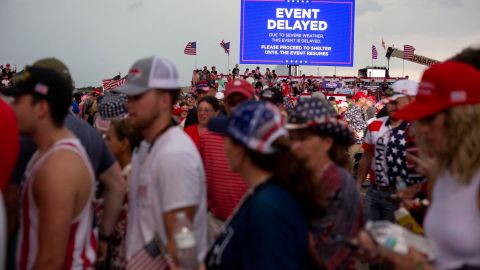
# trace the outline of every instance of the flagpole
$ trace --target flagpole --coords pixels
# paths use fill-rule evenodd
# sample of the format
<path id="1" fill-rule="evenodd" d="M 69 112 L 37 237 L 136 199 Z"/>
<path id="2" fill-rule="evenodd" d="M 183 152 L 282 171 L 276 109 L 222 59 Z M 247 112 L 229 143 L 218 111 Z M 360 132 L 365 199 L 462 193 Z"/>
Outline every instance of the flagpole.
<path id="1" fill-rule="evenodd" d="M 195 55 L 195 69 L 198 69 L 197 64 L 197 52 Z"/>
<path id="2" fill-rule="evenodd" d="M 402 59 L 402 77 L 404 77 L 404 59 Z"/>
<path id="3" fill-rule="evenodd" d="M 229 61 L 229 52 L 227 55 L 227 66 L 228 74 L 230 74 Z"/>

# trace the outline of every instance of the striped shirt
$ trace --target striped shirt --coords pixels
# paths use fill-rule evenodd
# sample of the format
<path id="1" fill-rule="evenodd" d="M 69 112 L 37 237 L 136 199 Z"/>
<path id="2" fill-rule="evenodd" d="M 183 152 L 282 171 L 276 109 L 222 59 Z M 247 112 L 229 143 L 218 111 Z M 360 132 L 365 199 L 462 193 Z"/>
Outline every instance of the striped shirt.
<path id="1" fill-rule="evenodd" d="M 84 208 L 72 222 L 70 228 L 69 239 L 65 256 L 65 263 L 63 269 L 92 269 L 96 259 L 97 235 L 94 231 L 94 207 L 93 207 L 95 179 L 94 173 L 85 151 L 81 145 L 79 140 L 70 138 L 61 140 L 52 145 L 49 150 L 39 157 L 38 150 L 31 159 L 25 172 L 26 181 L 22 191 L 21 202 L 21 216 L 17 255 L 17 270 L 32 269 L 38 253 L 38 244 L 39 215 L 38 208 L 33 196 L 33 187 L 37 172 L 48 158 L 54 153 L 60 150 L 68 150 L 74 152 L 80 156 L 89 171 L 92 186 L 89 199 Z"/>
<path id="2" fill-rule="evenodd" d="M 221 135 L 208 131 L 200 136 L 200 152 L 203 162 L 205 170 L 207 182 L 207 188 L 208 208 L 215 217 L 222 220 L 226 220 L 230 215 L 247 190 L 247 185 L 240 175 L 231 171 L 224 150 L 224 139 Z"/>

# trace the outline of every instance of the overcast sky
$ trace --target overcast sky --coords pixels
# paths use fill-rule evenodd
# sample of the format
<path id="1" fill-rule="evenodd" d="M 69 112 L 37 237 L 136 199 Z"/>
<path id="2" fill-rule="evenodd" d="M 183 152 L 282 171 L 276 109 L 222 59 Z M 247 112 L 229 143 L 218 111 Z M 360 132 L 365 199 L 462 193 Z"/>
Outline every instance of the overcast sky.
<path id="1" fill-rule="evenodd" d="M 0 0 L 0 16 L 2 25 L 0 39 L 0 63 L 16 64 L 21 67 L 43 57 L 54 56 L 67 63 L 78 87 L 100 85 L 102 79 L 109 78 L 120 72 L 124 75 L 135 60 L 155 54 L 169 58 L 177 64 L 182 84 L 187 86 L 196 57 L 184 55 L 183 50 L 188 41 L 197 41 L 198 47 L 197 66 L 216 66 L 219 71 L 227 70 L 227 57 L 218 44 L 223 39 L 231 42 L 230 67 L 239 61 L 240 0 L 67 0 Z M 480 33 L 479 0 L 356 0 L 354 68 L 336 68 L 337 75 L 357 75 L 357 69 L 371 64 L 371 44 L 375 45 L 380 54 L 374 65 L 386 65 L 381 40 L 385 40 L 387 44 L 401 49 L 405 43 L 416 47 L 415 53 L 439 60 L 445 60 L 470 45 L 480 46 Z M 425 66 L 405 61 L 405 74 L 418 81 Z M 301 67 L 302 72 L 308 75 L 333 75 L 334 67 L 306 67 Z M 402 76 L 402 60 L 392 58 L 390 76 Z"/>

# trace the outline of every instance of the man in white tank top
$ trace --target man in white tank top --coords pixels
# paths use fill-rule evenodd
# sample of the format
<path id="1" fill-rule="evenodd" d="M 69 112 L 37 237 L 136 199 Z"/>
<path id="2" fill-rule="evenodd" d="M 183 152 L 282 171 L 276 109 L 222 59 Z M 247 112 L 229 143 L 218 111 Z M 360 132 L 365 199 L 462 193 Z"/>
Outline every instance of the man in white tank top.
<path id="1" fill-rule="evenodd" d="M 79 141 L 62 124 L 69 109 L 73 87 L 59 74 L 51 70 L 27 66 L 22 74 L 16 77 L 14 87 L 1 89 L 3 93 L 14 97 L 12 105 L 17 117 L 20 131 L 32 137 L 38 148 L 28 165 L 25 174 L 26 179 L 21 198 L 21 226 L 18 243 L 17 262 L 17 269 L 92 269 L 96 255 L 97 237 L 93 230 L 94 174 L 85 152 Z"/>

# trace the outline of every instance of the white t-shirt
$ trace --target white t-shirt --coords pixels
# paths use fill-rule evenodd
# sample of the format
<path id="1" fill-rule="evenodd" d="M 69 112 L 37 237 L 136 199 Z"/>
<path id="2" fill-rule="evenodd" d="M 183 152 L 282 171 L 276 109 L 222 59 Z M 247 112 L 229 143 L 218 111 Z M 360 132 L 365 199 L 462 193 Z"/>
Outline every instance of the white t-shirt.
<path id="1" fill-rule="evenodd" d="M 249 77 L 245 80 L 248 82 L 253 85 L 255 81 L 256 80 L 252 77 Z"/>
<path id="2" fill-rule="evenodd" d="M 479 231 L 480 225 L 480 214 L 478 206 L 478 199 L 480 187 L 480 169 L 475 173 L 468 185 L 460 182 L 451 172 L 447 170 L 437 177 L 432 194 L 432 202 L 427 212 L 424 222 L 424 226 L 427 237 L 435 244 L 436 250 L 436 256 L 435 267 L 440 270 L 451 269 L 456 269 L 466 265 L 473 266 L 480 266 L 480 235 Z"/>
<path id="3" fill-rule="evenodd" d="M 218 92 L 224 92 L 225 90 L 225 85 L 226 79 L 224 78 L 220 78 L 222 79 L 218 80 Z"/>
<path id="4" fill-rule="evenodd" d="M 167 243 L 167 236 L 163 218 L 164 213 L 175 209 L 193 206 L 197 207 L 193 222 L 193 228 L 196 241 L 199 261 L 203 260 L 207 250 L 207 215 L 205 177 L 202 161 L 196 147 L 188 136 L 179 126 L 170 128 L 156 140 L 151 150 L 149 151 L 150 144 L 144 141 L 134 153 L 132 161 L 132 173 L 130 178 L 129 203 L 128 220 L 126 240 L 126 259 L 130 259 L 158 234 L 164 245 Z"/>

